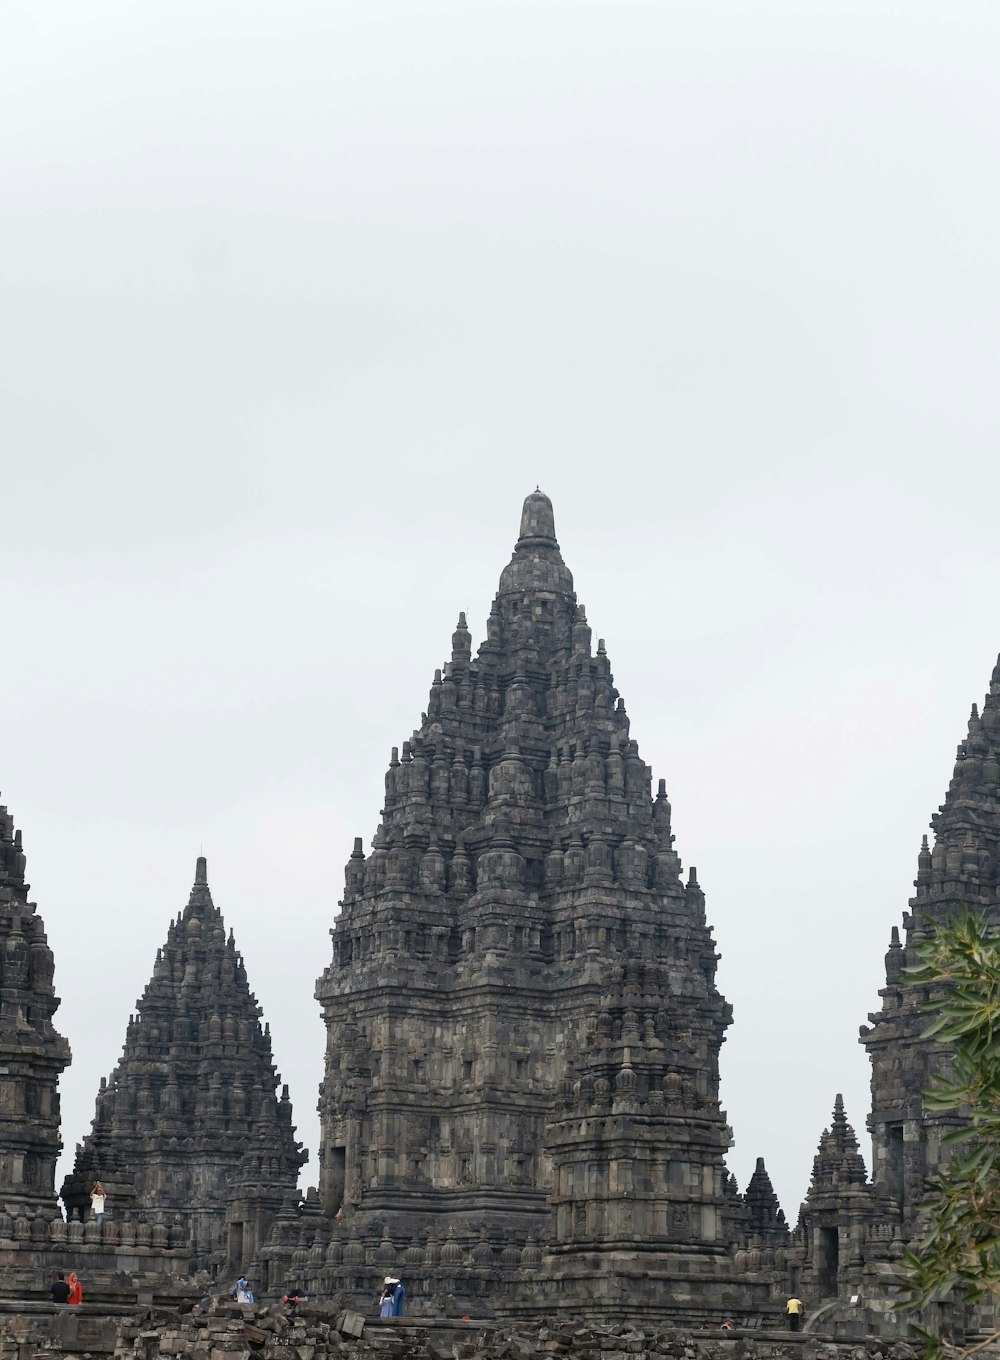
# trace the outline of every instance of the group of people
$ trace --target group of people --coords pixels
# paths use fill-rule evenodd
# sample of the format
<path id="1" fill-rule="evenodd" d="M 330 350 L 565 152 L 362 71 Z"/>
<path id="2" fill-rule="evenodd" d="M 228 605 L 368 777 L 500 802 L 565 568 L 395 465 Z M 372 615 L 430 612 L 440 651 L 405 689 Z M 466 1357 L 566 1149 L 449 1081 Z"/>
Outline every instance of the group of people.
<path id="1" fill-rule="evenodd" d="M 54 1303 L 62 1305 L 76 1306 L 82 1302 L 83 1294 L 82 1285 L 77 1273 L 70 1271 L 68 1277 L 63 1273 L 59 1273 L 56 1280 L 51 1287 L 51 1296 Z"/>
<path id="2" fill-rule="evenodd" d="M 384 1286 L 378 1301 L 380 1317 L 397 1317 L 403 1315 L 404 1309 L 405 1289 L 402 1283 L 397 1277 L 387 1276 L 384 1281 Z"/>

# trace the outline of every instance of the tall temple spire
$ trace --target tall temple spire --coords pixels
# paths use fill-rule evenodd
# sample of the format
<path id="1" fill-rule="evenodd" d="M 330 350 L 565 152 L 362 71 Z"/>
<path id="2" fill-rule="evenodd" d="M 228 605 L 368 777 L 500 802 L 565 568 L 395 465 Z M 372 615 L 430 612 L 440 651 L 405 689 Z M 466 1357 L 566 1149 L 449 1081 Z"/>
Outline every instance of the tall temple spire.
<path id="1" fill-rule="evenodd" d="M 389 760 L 383 810 L 367 857 L 357 843 L 346 864 L 344 900 L 333 931 L 333 960 L 316 985 L 328 1031 L 326 1076 L 321 1090 L 323 1207 L 331 1217 L 342 1207 L 373 1252 L 387 1224 L 410 1238 L 464 1201 L 476 1204 L 494 1244 L 547 1234 L 552 1176 L 572 1179 L 572 1167 L 596 1156 L 581 1140 L 579 1110 L 610 1131 L 617 1110 L 640 1109 L 650 1131 L 641 1154 L 658 1167 L 667 1156 L 692 1167 L 693 1202 L 665 1217 L 659 1189 L 643 1207 L 663 1253 L 723 1255 L 725 1116 L 718 1103 L 718 1053 L 731 1012 L 715 986 L 716 954 L 699 885 L 683 882 L 665 789 L 654 805 L 650 770 L 639 754 L 603 642 L 597 646 L 558 545 L 551 500 L 538 489 L 525 499 L 513 556 L 503 569 L 479 651 L 473 658 L 464 614 L 451 638 L 451 657 L 435 675 L 420 726 Z M 550 1237 L 553 1249 L 580 1257 L 594 1248 L 574 1209 L 561 1199 Z M 605 1186 L 586 1213 L 620 1219 L 619 1243 L 633 1240 L 638 1225 Z M 568 1106 L 556 1103 L 564 1080 L 576 1094 Z M 600 1054 L 589 1049 L 596 1026 L 603 1037 Z"/>
<path id="2" fill-rule="evenodd" d="M 289 1120 L 281 1120 L 269 1034 L 261 1028 L 259 1004 L 250 990 L 243 961 L 211 897 L 204 856 L 196 861 L 195 877 L 186 908 L 170 925 L 165 945 L 158 949 L 152 975 L 128 1028 L 123 1054 L 108 1083 L 102 1082 L 92 1129 L 77 1152 L 73 1173 L 64 1182 L 62 1197 L 70 1214 L 85 1212 L 94 1179 L 103 1180 L 116 1213 L 130 1207 L 161 1219 L 180 1218 L 190 1234 L 197 1265 L 227 1261 L 231 1252 L 249 1257 L 283 1200 L 294 1188 L 305 1156 Z"/>

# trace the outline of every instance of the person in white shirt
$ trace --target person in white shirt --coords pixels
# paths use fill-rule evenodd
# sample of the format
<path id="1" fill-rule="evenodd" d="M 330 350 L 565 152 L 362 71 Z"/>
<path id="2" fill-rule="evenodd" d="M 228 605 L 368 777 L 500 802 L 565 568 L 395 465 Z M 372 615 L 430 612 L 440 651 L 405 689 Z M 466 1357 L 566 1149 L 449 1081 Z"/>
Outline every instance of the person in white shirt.
<path id="1" fill-rule="evenodd" d="M 101 1181 L 96 1181 L 91 1191 L 91 1203 L 96 1223 L 101 1224 L 103 1221 L 106 1197 L 106 1193 Z"/>

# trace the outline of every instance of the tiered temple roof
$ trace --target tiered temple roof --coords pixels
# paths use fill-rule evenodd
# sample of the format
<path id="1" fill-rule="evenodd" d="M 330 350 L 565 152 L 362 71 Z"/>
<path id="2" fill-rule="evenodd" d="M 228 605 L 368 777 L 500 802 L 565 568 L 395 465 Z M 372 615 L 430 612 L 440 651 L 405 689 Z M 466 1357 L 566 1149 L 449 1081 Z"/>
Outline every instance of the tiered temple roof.
<path id="1" fill-rule="evenodd" d="M 830 1125 L 823 1130 L 813 1162 L 811 1181 L 806 1205 L 818 1203 L 823 1197 L 831 1195 L 839 1198 L 849 1188 L 870 1188 L 864 1163 L 855 1131 L 847 1119 L 842 1096 L 837 1093 Z"/>
<path id="2" fill-rule="evenodd" d="M 54 964 L 41 917 L 29 900 L 21 835 L 5 806 L 0 805 L 0 1094 L 0 1201 L 8 1215 L 50 1219 L 58 1215 L 54 1186 L 55 1164 L 61 1148 L 58 1078 L 70 1061 L 69 1043 L 54 1029 L 52 1018 L 60 1003 L 53 986 Z"/>
<path id="3" fill-rule="evenodd" d="M 152 976 L 129 1023 L 122 1057 L 108 1081 L 102 1081 L 91 1132 L 78 1149 L 73 1172 L 64 1183 L 62 1197 L 70 1213 L 86 1214 L 92 1183 L 99 1178 L 108 1189 L 108 1213 L 137 1210 L 153 1222 L 183 1222 L 194 1244 L 196 1264 L 220 1266 L 253 1250 L 283 1197 L 293 1192 L 306 1154 L 294 1137 L 287 1086 L 278 1100 L 269 1029 L 260 1025 L 260 1007 L 250 990 L 243 960 L 210 895 L 205 858 L 199 858 L 187 907 L 170 926 L 166 943 L 158 952 Z M 258 1207 L 230 1208 L 227 1228 L 227 1202 L 247 1199 L 247 1178 L 257 1162 L 266 1173 L 270 1212 L 262 1223 Z M 244 1238 L 243 1223 L 254 1223 Z"/>

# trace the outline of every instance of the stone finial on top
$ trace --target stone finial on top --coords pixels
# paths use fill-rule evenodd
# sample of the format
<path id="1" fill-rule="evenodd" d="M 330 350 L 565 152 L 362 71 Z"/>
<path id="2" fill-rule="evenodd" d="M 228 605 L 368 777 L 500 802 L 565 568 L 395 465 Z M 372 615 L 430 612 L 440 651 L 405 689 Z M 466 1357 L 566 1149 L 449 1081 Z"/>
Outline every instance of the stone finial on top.
<path id="1" fill-rule="evenodd" d="M 464 611 L 459 613 L 457 626 L 452 636 L 452 663 L 456 664 L 470 661 L 471 655 L 471 637 L 466 620 L 466 615 Z"/>
<path id="2" fill-rule="evenodd" d="M 920 850 L 918 854 L 918 871 L 914 886 L 921 887 L 930 883 L 932 874 L 932 854 L 929 847 L 927 834 L 922 839 Z"/>
<path id="3" fill-rule="evenodd" d="M 203 855 L 199 855 L 196 860 L 195 878 L 191 888 L 187 905 L 178 922 L 188 923 L 201 919 L 213 923 L 221 918 L 214 904 L 208 884 L 207 869 L 207 858 Z"/>
<path id="4" fill-rule="evenodd" d="M 903 950 L 897 926 L 892 926 L 889 948 L 885 956 L 886 978 L 888 985 L 896 984 L 900 981 L 904 963 Z"/>
<path id="5" fill-rule="evenodd" d="M 553 508 L 551 500 L 537 488 L 526 498 L 523 504 L 518 542 L 544 544 L 554 547 L 558 546 L 555 533 Z"/>

